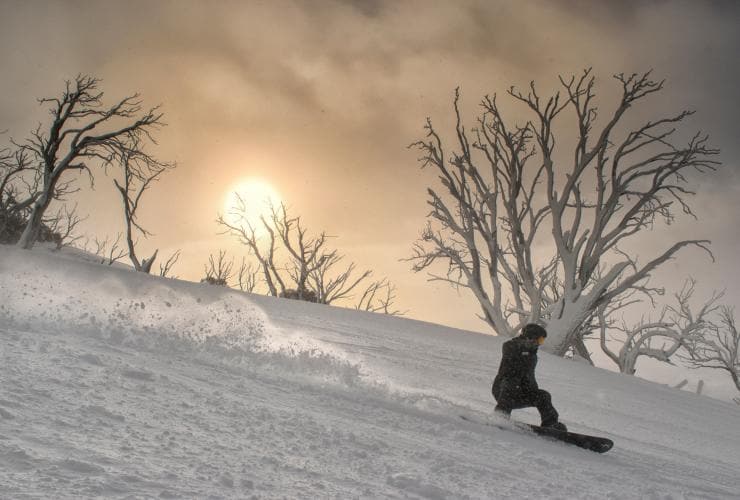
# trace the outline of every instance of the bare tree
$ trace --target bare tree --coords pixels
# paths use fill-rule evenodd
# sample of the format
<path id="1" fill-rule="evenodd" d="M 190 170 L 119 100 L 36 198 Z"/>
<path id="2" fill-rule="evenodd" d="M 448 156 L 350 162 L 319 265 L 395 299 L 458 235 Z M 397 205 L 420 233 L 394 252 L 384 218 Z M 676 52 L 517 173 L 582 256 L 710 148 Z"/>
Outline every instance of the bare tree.
<path id="1" fill-rule="evenodd" d="M 94 176 L 89 162 L 97 162 L 104 168 L 117 161 L 125 154 L 132 152 L 132 144 L 144 139 L 152 140 L 151 132 L 162 124 L 162 115 L 156 107 L 142 113 L 141 101 L 138 94 L 126 97 L 109 107 L 104 107 L 102 103 L 103 92 L 99 90 L 100 80 L 87 75 L 78 75 L 72 82 L 68 81 L 61 97 L 41 99 L 39 103 L 50 105 L 51 122 L 44 128 L 40 124 L 25 143 L 15 145 L 29 156 L 39 178 L 39 190 L 23 203 L 30 203 L 30 212 L 28 222 L 18 243 L 21 248 L 31 248 L 37 239 L 45 213 L 53 199 L 70 190 L 73 180 L 64 180 L 65 174 L 72 171 L 87 172 L 92 183 Z M 143 157 L 150 157 L 142 151 L 137 151 Z"/>
<path id="2" fill-rule="evenodd" d="M 396 297 L 396 286 L 384 279 L 383 280 L 374 282 L 366 288 L 362 296 L 354 308 L 374 312 L 381 312 L 385 314 L 398 316 L 406 313 L 393 307 Z"/>
<path id="3" fill-rule="evenodd" d="M 163 163 L 142 152 L 139 142 L 139 138 L 135 137 L 131 141 L 130 147 L 120 153 L 120 162 L 123 172 L 123 185 L 114 178 L 114 183 L 120 194 L 123 202 L 126 230 L 126 238 L 128 249 L 128 255 L 136 271 L 149 273 L 158 253 L 158 249 L 148 258 L 140 259 L 137 255 L 133 232 L 138 231 L 145 237 L 152 235 L 138 223 L 137 212 L 141 199 L 145 191 L 150 187 L 151 183 L 157 181 L 163 173 L 169 169 L 174 168 L 174 164 Z"/>
<path id="4" fill-rule="evenodd" d="M 277 243 L 275 231 L 264 216 L 260 216 L 260 222 L 269 236 L 267 246 L 261 245 L 258 230 L 250 221 L 247 216 L 247 203 L 239 193 L 235 193 L 235 205 L 231 207 L 228 219 L 219 213 L 216 223 L 224 228 L 223 234 L 230 234 L 236 236 L 242 244 L 247 246 L 250 254 L 257 259 L 263 278 L 268 289 L 268 295 L 279 296 L 285 293 L 286 289 L 285 283 L 276 264 L 275 257 Z"/>
<path id="5" fill-rule="evenodd" d="M 301 225 L 300 217 L 289 217 L 284 204 L 277 207 L 271 207 L 269 226 L 265 228 L 272 234 L 273 230 L 277 235 L 279 244 L 288 254 L 288 260 L 284 269 L 291 282 L 295 285 L 291 293 L 283 287 L 282 296 L 289 294 L 294 298 L 324 303 L 328 304 L 337 299 L 323 287 L 310 287 L 309 280 L 318 272 L 324 274 L 338 262 L 336 251 L 330 251 L 326 250 L 328 236 L 323 232 L 316 237 L 308 237 L 306 228 Z M 275 279 L 282 284 L 284 280 Z M 334 291 L 342 287 L 334 287 Z M 351 275 L 351 270 L 346 272 Z"/>
<path id="6" fill-rule="evenodd" d="M 127 254 L 125 250 L 119 246 L 121 242 L 122 234 L 119 232 L 116 236 L 116 240 L 110 241 L 108 236 L 103 239 L 95 237 L 92 242 L 87 238 L 83 245 L 79 247 L 81 250 L 97 256 L 101 259 L 97 262 L 101 264 L 110 265 L 124 258 Z"/>
<path id="7" fill-rule="evenodd" d="M 39 176 L 30 161 L 28 152 L 21 148 L 14 151 L 7 148 L 0 151 L 0 243 L 17 243 L 28 221 L 32 206 L 39 195 Z M 38 237 L 40 241 L 53 241 L 57 249 L 74 244 L 81 236 L 75 234 L 75 230 L 84 219 L 77 215 L 77 204 L 72 209 L 64 203 L 55 213 L 46 213 L 42 219 Z M 59 184 L 54 195 L 55 199 L 63 201 L 63 197 L 75 191 L 67 184 Z"/>
<path id="8" fill-rule="evenodd" d="M 345 267 L 343 271 L 336 272 L 336 266 L 340 264 L 344 257 L 334 250 L 324 254 L 318 265 L 310 273 L 311 290 L 316 294 L 318 302 L 329 304 L 338 301 L 350 298 L 360 285 L 373 274 L 369 269 L 355 276 L 356 266 L 354 262 Z M 363 297 L 369 293 L 371 289 L 376 287 L 378 283 L 371 283 L 363 294 Z M 364 301 L 360 299 L 360 304 Z"/>
<path id="9" fill-rule="evenodd" d="M 254 268 L 251 262 L 247 262 L 243 257 L 237 276 L 237 284 L 242 292 L 243 291 L 252 293 L 257 289 L 259 270 Z"/>
<path id="10" fill-rule="evenodd" d="M 688 347 L 688 355 L 683 358 L 694 368 L 709 368 L 721 370 L 728 373 L 736 387 L 740 392 L 740 336 L 735 321 L 733 308 L 723 305 L 719 310 L 719 321 L 712 324 L 705 335 L 694 338 Z"/>
<path id="11" fill-rule="evenodd" d="M 328 236 L 323 232 L 316 236 L 309 236 L 299 217 L 292 217 L 288 215 L 285 205 L 269 206 L 269 215 L 260 217 L 259 227 L 255 227 L 248 219 L 246 201 L 236 192 L 235 203 L 228 219 L 220 214 L 216 222 L 224 228 L 224 232 L 235 236 L 248 247 L 250 255 L 258 261 L 261 278 L 267 287 L 269 295 L 296 299 L 327 304 L 351 300 L 356 292 L 360 292 L 361 298 L 357 305 L 371 311 L 367 296 L 373 297 L 370 303 L 374 308 L 376 292 L 371 292 L 373 288 L 382 289 L 380 282 L 368 282 L 372 272 L 368 270 L 358 274 L 355 262 L 342 266 L 343 256 L 336 250 L 328 248 Z M 386 306 L 381 309 L 399 313 L 391 309 L 395 294 L 386 295 Z M 252 291 L 256 282 L 252 281 Z"/>
<path id="12" fill-rule="evenodd" d="M 54 214 L 43 219 L 42 233 L 45 230 L 52 235 L 51 240 L 55 242 L 57 250 L 65 246 L 72 246 L 76 242 L 82 238 L 82 235 L 75 234 L 75 229 L 88 217 L 82 218 L 77 215 L 77 204 L 71 209 L 65 204 Z"/>
<path id="13" fill-rule="evenodd" d="M 21 149 L 13 150 L 5 148 L 0 151 L 0 243 L 16 243 L 22 231 L 33 203 L 38 195 L 38 178 L 32 175 L 35 169 L 31 166 L 28 153 Z"/>
<path id="14" fill-rule="evenodd" d="M 664 362 L 670 363 L 673 356 L 682 348 L 703 338 L 711 325 L 709 317 L 716 309 L 716 303 L 722 294 L 715 294 L 700 307 L 698 311 L 694 312 L 690 303 L 695 290 L 695 280 L 688 280 L 680 292 L 675 294 L 676 305 L 666 306 L 657 320 L 642 320 L 636 325 L 628 326 L 624 324 L 620 326 L 608 318 L 603 305 L 598 308 L 598 312 L 602 349 L 617 365 L 622 373 L 634 375 L 639 357 L 649 357 Z M 607 341 L 610 335 L 621 346 L 616 353 L 608 346 Z"/>
<path id="15" fill-rule="evenodd" d="M 646 286 L 651 273 L 683 248 L 693 246 L 707 249 L 706 240 L 677 241 L 643 265 L 619 248 L 662 220 L 670 224 L 677 209 L 693 216 L 686 199 L 691 195 L 686 176 L 689 172 L 705 173 L 716 169 L 718 163 L 710 159 L 719 152 L 707 146 L 707 138 L 697 134 L 680 146 L 673 138 L 676 126 L 693 113 L 687 111 L 650 121 L 629 132 L 621 133 L 623 119 L 631 108 L 663 88 L 663 83 L 650 80 L 650 74 L 614 76 L 621 87 L 621 99 L 597 128 L 597 108 L 594 102 L 594 77 L 588 69 L 579 77 L 559 80 L 563 90 L 547 98 L 540 97 L 533 82 L 525 95 L 512 87 L 507 94 L 532 117 L 523 125 L 512 124 L 499 106 L 496 97 L 484 97 L 476 127 L 470 133 L 463 124 L 459 104 L 459 89 L 455 95 L 455 150 L 449 150 L 429 119 L 426 123 L 427 138 L 410 145 L 421 151 L 421 168 L 431 168 L 437 173 L 442 189 L 428 188 L 429 222 L 415 246 L 411 260 L 415 271 L 427 270 L 439 261 L 447 271 L 430 276 L 470 290 L 481 306 L 483 319 L 499 334 L 512 337 L 526 322 L 541 322 L 547 326 L 552 338 L 545 348 L 560 356 L 572 349 L 584 353 L 583 337 L 591 332 L 590 324 L 597 309 L 637 289 L 647 294 L 659 292 Z M 555 145 L 556 127 L 568 109 L 572 117 L 575 136 L 573 149 Z"/>
<path id="16" fill-rule="evenodd" d="M 160 263 L 159 268 L 159 275 L 162 277 L 170 277 L 175 278 L 176 276 L 170 276 L 172 269 L 179 259 L 181 254 L 181 250 L 177 249 L 164 263 L 165 264 Z"/>
<path id="17" fill-rule="evenodd" d="M 209 254 L 209 260 L 208 264 L 204 266 L 205 276 L 200 282 L 223 286 L 229 286 L 229 280 L 233 279 L 234 273 L 233 269 L 234 263 L 233 258 L 227 261 L 227 255 L 225 251 L 219 251 L 218 257 L 214 258 L 213 254 Z"/>

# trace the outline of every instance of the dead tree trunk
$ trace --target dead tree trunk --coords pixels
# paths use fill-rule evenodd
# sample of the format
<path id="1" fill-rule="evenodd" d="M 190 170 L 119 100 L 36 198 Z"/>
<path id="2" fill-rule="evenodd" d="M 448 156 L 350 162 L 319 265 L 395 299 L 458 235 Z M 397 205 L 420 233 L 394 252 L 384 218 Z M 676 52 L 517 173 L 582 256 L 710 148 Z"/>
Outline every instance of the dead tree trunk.
<path id="1" fill-rule="evenodd" d="M 124 151 L 120 159 L 123 176 L 123 184 L 119 184 L 118 180 L 113 181 L 120 194 L 123 204 L 126 229 L 126 239 L 129 257 L 136 271 L 149 274 L 158 253 L 158 249 L 148 258 L 140 259 L 137 254 L 134 238 L 134 232 L 138 230 L 145 238 L 152 234 L 146 230 L 138 223 L 137 212 L 143 193 L 167 170 L 175 167 L 173 164 L 162 163 L 142 153 L 137 140 L 134 138 L 131 149 Z"/>

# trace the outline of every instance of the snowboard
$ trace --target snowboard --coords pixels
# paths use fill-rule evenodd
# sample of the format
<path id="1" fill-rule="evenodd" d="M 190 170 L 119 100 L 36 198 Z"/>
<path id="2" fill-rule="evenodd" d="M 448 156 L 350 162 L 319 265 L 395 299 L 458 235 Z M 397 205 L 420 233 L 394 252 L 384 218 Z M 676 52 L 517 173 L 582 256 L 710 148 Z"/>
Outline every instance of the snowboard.
<path id="1" fill-rule="evenodd" d="M 462 419 L 467 421 L 499 428 L 505 430 L 511 430 L 512 426 L 526 431 L 530 431 L 539 436 L 577 446 L 587 450 L 599 453 L 604 453 L 610 450 L 614 445 L 613 441 L 608 438 L 543 427 L 537 425 L 511 421 L 509 425 L 503 423 L 499 424 L 488 422 L 480 422 L 461 414 Z"/>

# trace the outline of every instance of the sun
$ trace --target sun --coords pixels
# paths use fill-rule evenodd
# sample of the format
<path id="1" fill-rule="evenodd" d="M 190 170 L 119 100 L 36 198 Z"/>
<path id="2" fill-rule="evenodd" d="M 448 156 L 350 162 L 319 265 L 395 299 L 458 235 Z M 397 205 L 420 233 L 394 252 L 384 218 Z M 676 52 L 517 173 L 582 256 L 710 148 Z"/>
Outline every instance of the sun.
<path id="1" fill-rule="evenodd" d="M 271 206 L 278 207 L 281 202 L 281 197 L 275 188 L 267 182 L 258 178 L 248 178 L 239 181 L 231 186 L 225 198 L 223 209 L 224 219 L 231 225 L 238 227 L 251 227 L 258 231 L 262 228 L 260 216 L 269 216 Z"/>

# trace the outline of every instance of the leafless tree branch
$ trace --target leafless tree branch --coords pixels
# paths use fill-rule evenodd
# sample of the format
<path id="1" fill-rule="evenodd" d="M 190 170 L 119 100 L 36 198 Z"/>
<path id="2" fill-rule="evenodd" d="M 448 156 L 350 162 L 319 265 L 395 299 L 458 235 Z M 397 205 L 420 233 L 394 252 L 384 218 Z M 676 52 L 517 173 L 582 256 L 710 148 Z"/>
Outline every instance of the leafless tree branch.
<path id="1" fill-rule="evenodd" d="M 148 258 L 140 259 L 136 251 L 136 244 L 134 240 L 134 232 L 138 231 L 145 237 L 152 235 L 139 224 L 137 214 L 141 199 L 145 191 L 150 187 L 152 183 L 159 180 L 160 176 L 168 170 L 174 168 L 174 164 L 165 163 L 157 160 L 147 154 L 143 153 L 138 138 L 134 138 L 128 147 L 120 151 L 118 160 L 122 169 L 122 184 L 115 178 L 114 183 L 121 197 L 123 204 L 126 229 L 126 238 L 128 249 L 128 255 L 136 271 L 150 273 L 158 252 L 157 250 Z"/>
<path id="2" fill-rule="evenodd" d="M 709 317 L 717 308 L 716 303 L 722 295 L 715 294 L 696 311 L 691 308 L 691 300 L 695 291 L 695 280 L 689 279 L 679 293 L 675 293 L 675 305 L 667 306 L 657 320 L 643 320 L 629 327 L 625 324 L 619 326 L 615 321 L 607 319 L 604 308 L 600 307 L 598 311 L 601 345 L 603 350 L 618 366 L 622 373 L 633 375 L 636 370 L 636 363 L 640 357 L 649 357 L 669 364 L 672 358 L 681 348 L 692 344 L 703 338 L 711 326 Z M 620 347 L 618 352 L 612 351 L 607 342 L 609 336 L 618 340 Z"/>
<path id="3" fill-rule="evenodd" d="M 94 179 L 92 165 L 97 164 L 105 168 L 124 157 L 134 155 L 141 160 L 156 164 L 156 160 L 141 149 L 133 150 L 145 141 L 155 142 L 151 133 L 163 125 L 162 114 L 157 107 L 144 111 L 138 94 L 126 97 L 109 107 L 105 107 L 102 102 L 103 92 L 99 90 L 100 80 L 86 75 L 79 75 L 72 81 L 68 81 L 61 97 L 40 99 L 40 104 L 48 105 L 52 121 L 44 126 L 40 125 L 23 144 L 16 144 L 22 154 L 27 155 L 38 176 L 38 190 L 31 194 L 30 212 L 28 222 L 18 243 L 21 248 L 31 248 L 38 237 L 44 215 L 52 200 L 72 191 L 72 180 L 64 179 L 67 173 L 75 171 L 87 173 L 91 181 Z"/>
<path id="4" fill-rule="evenodd" d="M 235 236 L 248 248 L 249 254 L 257 260 L 261 276 L 267 286 L 269 295 L 296 299 L 327 304 L 350 301 L 359 293 L 360 299 L 355 307 L 397 314 L 401 313 L 392 308 L 396 290 L 386 281 L 367 283 L 372 271 L 357 272 L 356 263 L 343 264 L 344 255 L 328 247 L 329 236 L 322 232 L 317 236 L 310 236 L 299 217 L 291 217 L 283 203 L 278 206 L 269 205 L 269 215 L 260 217 L 260 226 L 256 227 L 250 222 L 248 202 L 236 193 L 234 206 L 228 215 L 218 215 L 217 222 L 223 229 L 223 233 Z M 256 284 L 256 271 L 242 264 L 240 275 L 240 288 L 254 291 Z M 382 299 L 379 293 L 384 290 L 386 294 Z"/>
<path id="5" fill-rule="evenodd" d="M 43 221 L 46 229 L 53 235 L 52 240 L 55 242 L 57 250 L 65 246 L 72 246 L 83 237 L 74 234 L 79 224 L 88 218 L 80 218 L 77 214 L 77 204 L 71 209 L 65 204 L 54 214 L 49 217 L 45 217 Z"/>
<path id="6" fill-rule="evenodd" d="M 688 346 L 688 355 L 683 358 L 694 368 L 710 368 L 727 372 L 738 390 L 740 391 L 740 337 L 734 316 L 734 309 L 728 306 L 721 306 L 718 311 L 719 319 L 711 324 L 707 333 L 700 337 L 693 338 Z"/>
<path id="7" fill-rule="evenodd" d="M 428 118 L 425 127 L 426 137 L 408 146 L 420 151 L 419 164 L 437 174 L 438 186 L 428 187 L 428 224 L 409 257 L 414 271 L 429 271 L 430 278 L 470 290 L 482 308 L 482 317 L 497 334 L 513 336 L 525 322 L 543 322 L 553 334 L 546 348 L 559 355 L 581 346 L 583 338 L 598 330 L 597 311 L 612 311 L 611 303 L 638 289 L 649 296 L 657 290 L 645 286 L 654 271 L 684 248 L 694 246 L 709 251 L 707 240 L 677 241 L 640 267 L 636 259 L 619 250 L 620 244 L 633 240 L 659 222 L 672 223 L 677 211 L 694 216 L 687 199 L 692 196 L 689 174 L 701 175 L 714 171 L 720 164 L 713 159 L 719 151 L 708 146 L 708 137 L 697 134 L 684 145 L 674 139 L 676 128 L 693 112 L 685 111 L 649 122 L 625 134 L 620 126 L 628 112 L 646 98 L 661 91 L 665 82 L 652 80 L 650 74 L 614 75 L 623 93 L 611 112 L 601 117 L 595 101 L 595 78 L 589 68 L 578 75 L 560 78 L 562 91 L 543 98 L 533 81 L 525 92 L 512 88 L 506 93 L 530 113 L 530 121 L 518 125 L 502 111 L 496 96 L 483 98 L 476 126 L 470 130 L 464 127 L 459 104 L 460 90 L 455 91 L 453 107 L 456 124 L 453 141 L 444 141 Z M 569 119 L 577 134 L 571 156 L 555 139 L 562 121 Z M 554 247 L 554 254 L 542 255 L 542 248 Z"/>
<path id="8" fill-rule="evenodd" d="M 176 278 L 176 276 L 172 276 L 171 273 L 172 269 L 179 259 L 182 251 L 178 249 L 163 263 L 160 262 L 159 267 L 159 276 L 164 277 Z"/>
<path id="9" fill-rule="evenodd" d="M 213 254 L 209 255 L 209 260 L 208 264 L 204 266 L 205 276 L 201 281 L 202 283 L 206 283 L 223 286 L 229 286 L 229 282 L 234 276 L 233 268 L 234 264 L 233 258 L 228 261 L 226 251 L 220 250 L 217 258 L 214 258 Z"/>
<path id="10" fill-rule="evenodd" d="M 119 246 L 123 237 L 122 233 L 118 233 L 115 240 L 109 242 L 109 237 L 107 236 L 102 240 L 97 237 L 96 236 L 92 242 L 87 238 L 84 244 L 80 248 L 84 251 L 100 257 L 99 263 L 107 265 L 111 265 L 127 256 L 126 250 Z"/>

